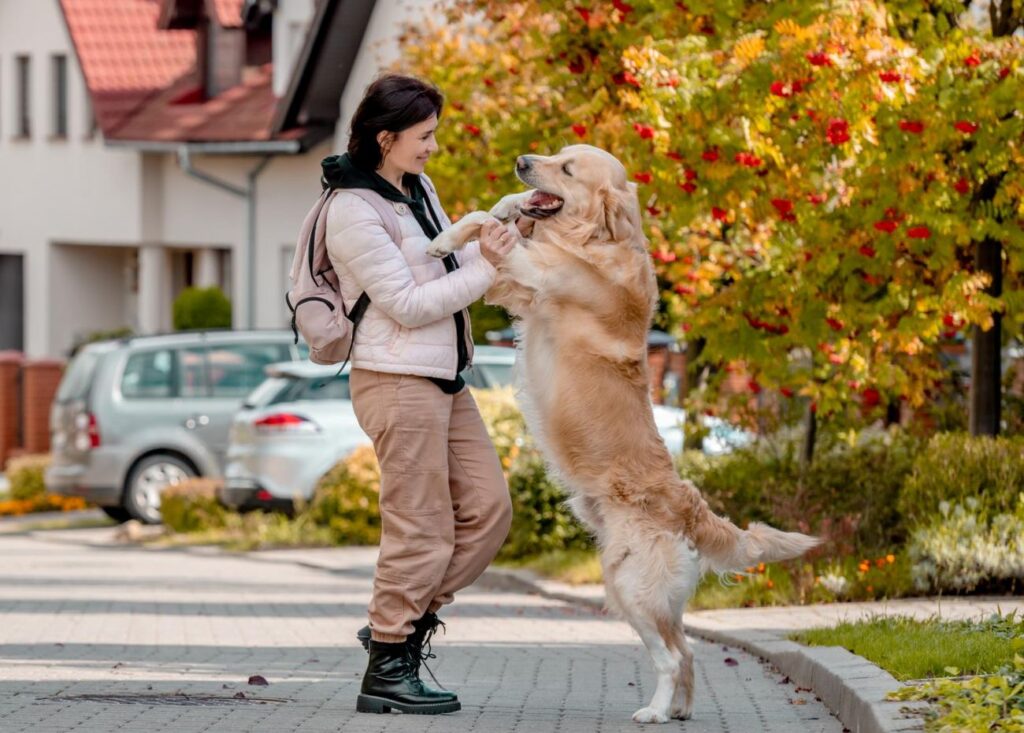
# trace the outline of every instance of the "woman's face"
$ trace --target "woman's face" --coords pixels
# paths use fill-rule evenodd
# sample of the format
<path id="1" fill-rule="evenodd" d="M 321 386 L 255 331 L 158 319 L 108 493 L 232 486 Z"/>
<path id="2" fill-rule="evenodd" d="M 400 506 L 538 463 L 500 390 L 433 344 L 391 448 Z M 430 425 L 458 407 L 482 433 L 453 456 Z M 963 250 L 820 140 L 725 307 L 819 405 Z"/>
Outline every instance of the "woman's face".
<path id="1" fill-rule="evenodd" d="M 397 168 L 406 173 L 421 174 L 429 157 L 439 149 L 434 135 L 438 125 L 437 115 L 432 115 L 428 118 L 396 134 L 381 133 L 380 143 L 385 154 L 384 160 L 389 167 Z"/>

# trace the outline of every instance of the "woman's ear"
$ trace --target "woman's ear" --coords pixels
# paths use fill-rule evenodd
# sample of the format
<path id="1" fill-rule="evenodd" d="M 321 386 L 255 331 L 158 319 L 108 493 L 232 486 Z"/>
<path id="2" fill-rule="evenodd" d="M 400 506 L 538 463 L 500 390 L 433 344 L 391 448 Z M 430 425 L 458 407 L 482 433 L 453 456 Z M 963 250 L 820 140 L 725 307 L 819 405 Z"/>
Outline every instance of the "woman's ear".
<path id="1" fill-rule="evenodd" d="M 381 163 L 389 153 L 397 137 L 395 133 L 386 130 L 378 133 L 376 137 L 381 153 Z"/>
<path id="2" fill-rule="evenodd" d="M 604 193 L 604 205 L 605 225 L 613 241 L 624 241 L 635 235 L 639 228 L 639 214 L 636 196 L 637 187 L 635 183 L 627 182 L 627 189 L 623 190 L 615 187 L 606 189 Z"/>

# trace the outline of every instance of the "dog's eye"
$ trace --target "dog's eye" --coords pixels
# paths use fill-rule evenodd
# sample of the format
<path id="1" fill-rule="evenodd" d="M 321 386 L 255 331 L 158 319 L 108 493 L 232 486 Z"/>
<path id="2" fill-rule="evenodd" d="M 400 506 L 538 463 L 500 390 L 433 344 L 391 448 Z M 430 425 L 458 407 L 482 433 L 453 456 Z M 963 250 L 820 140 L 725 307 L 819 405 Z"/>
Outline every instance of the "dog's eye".
<path id="1" fill-rule="evenodd" d="M 569 169 L 569 164 L 567 163 L 562 166 L 562 171 L 567 175 L 571 177 L 572 175 L 571 171 Z"/>

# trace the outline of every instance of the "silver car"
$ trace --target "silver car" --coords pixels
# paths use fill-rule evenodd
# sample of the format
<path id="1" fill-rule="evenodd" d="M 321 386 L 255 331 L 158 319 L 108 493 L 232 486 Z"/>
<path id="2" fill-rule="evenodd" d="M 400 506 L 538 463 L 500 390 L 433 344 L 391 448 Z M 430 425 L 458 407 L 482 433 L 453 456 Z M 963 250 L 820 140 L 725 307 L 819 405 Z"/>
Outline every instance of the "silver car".
<path id="1" fill-rule="evenodd" d="M 227 505 L 243 509 L 264 508 L 290 512 L 296 498 L 309 501 L 320 479 L 335 465 L 359 445 L 369 443 L 370 439 L 359 426 L 351 405 L 347 369 L 340 373 L 336 367 L 296 362 L 269 366 L 266 380 L 248 397 L 236 416 L 232 427 L 221 499 Z M 471 387 L 482 388 L 502 387 L 511 384 L 516 349 L 504 347 L 476 346 L 472 368 L 462 375 Z M 704 418 L 709 433 L 704 442 L 704 452 L 711 454 L 726 452 L 750 440 L 749 435 L 715 418 Z M 656 404 L 654 411 L 656 424 L 669 449 L 676 454 L 683 450 L 685 411 Z"/>
<path id="2" fill-rule="evenodd" d="M 304 347 L 294 345 L 291 332 L 283 331 L 199 331 L 98 342 L 85 346 L 68 364 L 51 409 L 50 421 L 52 462 L 44 481 L 53 493 L 85 497 L 119 522 L 132 517 L 151 524 L 160 521 L 160 493 L 166 486 L 193 476 L 221 476 L 232 419 L 244 398 L 264 380 L 264 369 L 268 364 L 305 357 Z"/>

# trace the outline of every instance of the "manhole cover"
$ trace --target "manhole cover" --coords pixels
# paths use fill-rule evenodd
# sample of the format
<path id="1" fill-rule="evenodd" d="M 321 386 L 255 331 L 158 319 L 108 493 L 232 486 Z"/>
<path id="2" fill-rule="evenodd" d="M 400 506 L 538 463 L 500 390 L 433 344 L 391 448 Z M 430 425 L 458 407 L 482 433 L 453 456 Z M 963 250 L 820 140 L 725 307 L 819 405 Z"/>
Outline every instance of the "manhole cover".
<path id="1" fill-rule="evenodd" d="M 173 705 L 184 706 L 220 706 L 244 704 L 280 704 L 290 700 L 264 697 L 258 698 L 250 697 L 241 692 L 231 696 L 204 694 L 190 694 L 178 693 L 156 694 L 148 694 L 84 694 L 80 695 L 54 696 L 40 699 L 50 702 L 96 702 L 110 704 Z"/>

